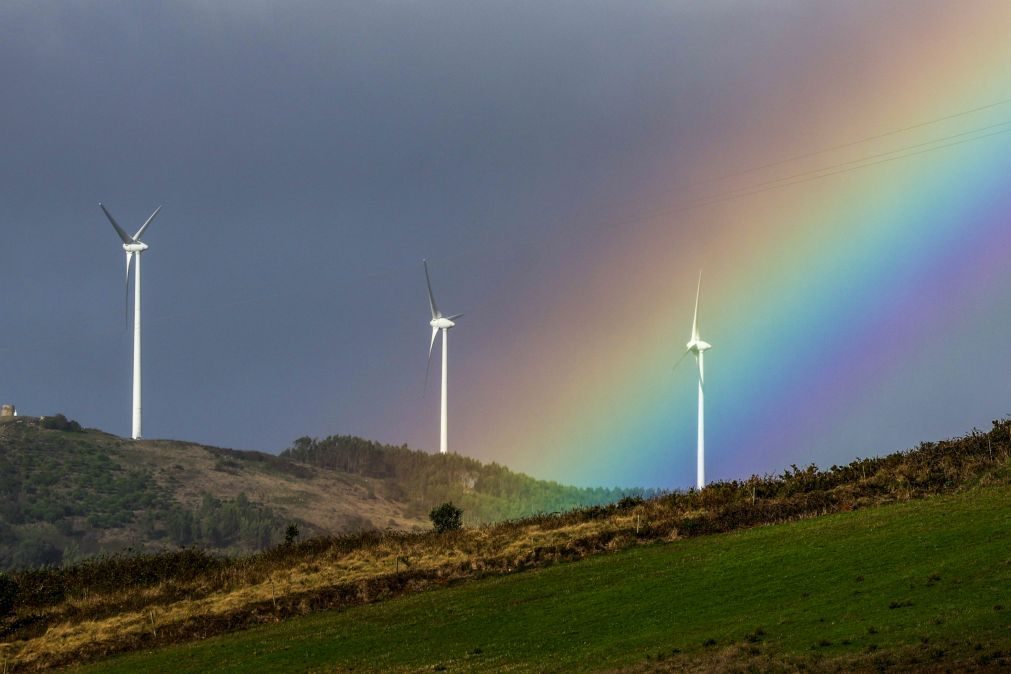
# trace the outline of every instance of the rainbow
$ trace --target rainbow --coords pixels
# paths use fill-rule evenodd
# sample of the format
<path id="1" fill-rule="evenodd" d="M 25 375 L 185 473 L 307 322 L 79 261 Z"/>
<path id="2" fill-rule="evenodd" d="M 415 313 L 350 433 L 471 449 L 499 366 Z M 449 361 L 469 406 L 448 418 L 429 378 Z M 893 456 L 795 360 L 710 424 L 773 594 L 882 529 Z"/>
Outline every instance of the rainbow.
<path id="1" fill-rule="evenodd" d="M 947 388 L 966 385 L 953 352 L 963 344 L 993 351 L 966 355 L 983 371 L 1011 361 L 1011 335 L 985 326 L 994 307 L 1011 308 L 1011 124 L 1011 59 L 1011 4 L 959 3 L 957 11 L 926 10 L 902 30 L 880 16 L 870 17 L 851 41 L 862 50 L 858 67 L 832 51 L 810 57 L 808 81 L 822 84 L 802 113 L 809 118 L 800 135 L 792 118 L 768 119 L 735 145 L 732 164 L 725 146 L 694 162 L 690 175 L 677 158 L 644 193 L 661 194 L 650 202 L 614 208 L 616 227 L 599 228 L 579 241 L 552 272 L 552 281 L 525 309 L 538 327 L 523 345 L 498 346 L 497 358 L 467 375 L 479 382 L 456 401 L 454 438 L 459 451 L 566 483 L 687 487 L 694 477 L 694 389 L 688 360 L 673 376 L 670 370 L 689 334 L 695 275 L 703 268 L 703 335 L 715 346 L 707 356 L 708 476 L 731 479 L 811 462 L 823 465 L 904 448 L 918 441 L 956 433 L 1011 410 L 1006 400 L 983 401 L 954 428 L 933 424 L 933 410 L 958 395 Z M 914 128 L 722 180 L 704 182 L 735 169 L 759 166 L 784 155 L 888 132 L 931 120 Z M 797 96 L 796 91 L 771 90 L 754 101 L 727 101 L 745 108 L 768 98 Z M 663 190 L 664 174 L 680 178 Z M 776 178 L 801 175 L 782 186 Z"/>

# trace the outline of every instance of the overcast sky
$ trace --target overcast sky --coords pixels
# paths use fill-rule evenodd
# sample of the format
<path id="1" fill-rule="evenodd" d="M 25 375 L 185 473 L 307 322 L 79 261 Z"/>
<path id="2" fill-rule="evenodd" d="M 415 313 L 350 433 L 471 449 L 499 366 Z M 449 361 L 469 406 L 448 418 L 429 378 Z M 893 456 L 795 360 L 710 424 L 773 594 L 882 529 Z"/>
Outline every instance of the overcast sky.
<path id="1" fill-rule="evenodd" d="M 97 205 L 101 200 L 131 232 L 160 204 L 164 210 L 145 235 L 144 280 L 144 434 L 276 453 L 298 436 L 350 433 L 431 450 L 437 447 L 437 389 L 421 396 L 429 329 L 420 259 L 429 258 L 439 302 L 449 312 L 468 312 L 452 335 L 451 369 L 465 399 L 467 364 L 508 355 L 535 326 L 522 324 L 523 304 L 545 290 L 557 257 L 596 250 L 602 234 L 586 223 L 618 222 L 692 172 L 692 162 L 719 144 L 728 154 L 749 125 L 742 102 L 771 117 L 779 104 L 760 97 L 769 79 L 793 77 L 799 90 L 808 84 L 796 57 L 872 14 L 873 3 L 687 2 L 25 2 L 6 0 L 0 7 L 0 287 L 4 295 L 0 334 L 0 398 L 29 414 L 65 413 L 86 425 L 129 434 L 131 335 L 124 322 L 123 252 Z M 794 151 L 821 141 L 798 121 Z M 473 420 L 464 435 L 474 446 Z M 624 476 L 648 483 L 647 473 Z"/>

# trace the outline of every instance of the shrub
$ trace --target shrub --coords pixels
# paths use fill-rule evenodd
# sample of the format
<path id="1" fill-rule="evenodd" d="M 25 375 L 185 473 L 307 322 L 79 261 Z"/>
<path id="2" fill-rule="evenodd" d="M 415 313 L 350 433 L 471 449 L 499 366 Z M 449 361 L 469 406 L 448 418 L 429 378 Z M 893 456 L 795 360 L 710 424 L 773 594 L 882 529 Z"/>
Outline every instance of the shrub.
<path id="1" fill-rule="evenodd" d="M 300 534 L 297 524 L 293 523 L 288 525 L 285 532 L 285 545 L 292 545 L 296 540 Z"/>
<path id="2" fill-rule="evenodd" d="M 463 511 L 451 502 L 447 502 L 431 510 L 429 516 L 436 532 L 441 533 L 449 531 L 458 530 L 462 528 L 462 519 Z"/>
<path id="3" fill-rule="evenodd" d="M 626 496 L 617 501 L 617 508 L 621 510 L 630 510 L 642 504 L 646 502 L 641 496 Z"/>
<path id="4" fill-rule="evenodd" d="M 41 417 L 40 425 L 44 428 L 54 430 L 73 432 L 81 432 L 83 427 L 75 420 L 68 420 L 66 416 L 61 413 L 52 416 Z"/>

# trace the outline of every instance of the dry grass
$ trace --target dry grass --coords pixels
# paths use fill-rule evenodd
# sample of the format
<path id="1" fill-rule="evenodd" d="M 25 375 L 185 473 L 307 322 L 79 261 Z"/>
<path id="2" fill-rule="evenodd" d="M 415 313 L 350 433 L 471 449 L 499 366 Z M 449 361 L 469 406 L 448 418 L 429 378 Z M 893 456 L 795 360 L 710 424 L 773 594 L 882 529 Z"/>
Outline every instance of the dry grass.
<path id="1" fill-rule="evenodd" d="M 89 655 L 115 651 L 123 644 L 159 643 L 187 626 L 214 625 L 255 614 L 254 622 L 265 622 L 315 609 L 318 598 L 336 590 L 337 605 L 364 603 L 415 590 L 490 573 L 506 573 L 532 565 L 632 544 L 634 538 L 625 538 L 620 546 L 599 545 L 600 536 L 624 531 L 629 518 L 625 516 L 546 529 L 537 524 L 506 531 L 487 526 L 441 536 L 429 535 L 410 537 L 394 533 L 374 545 L 344 552 L 335 547 L 279 568 L 226 567 L 212 580 L 168 588 L 163 584 L 139 590 L 68 597 L 65 601 L 48 608 L 45 631 L 0 646 L 8 660 L 27 670 L 76 661 Z M 383 581 L 398 576 L 413 583 L 394 583 L 402 589 L 389 589 Z M 554 551 L 534 563 L 533 552 L 538 550 Z M 573 549 L 563 556 L 562 549 Z"/>

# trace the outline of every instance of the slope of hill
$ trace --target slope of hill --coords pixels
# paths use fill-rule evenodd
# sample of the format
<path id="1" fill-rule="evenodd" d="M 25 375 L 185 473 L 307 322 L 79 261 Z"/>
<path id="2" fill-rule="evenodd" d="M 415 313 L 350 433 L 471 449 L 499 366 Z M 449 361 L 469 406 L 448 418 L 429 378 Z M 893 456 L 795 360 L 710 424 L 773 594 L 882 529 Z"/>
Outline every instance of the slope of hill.
<path id="1" fill-rule="evenodd" d="M 82 670 L 90 672 L 171 671 L 175 672 L 418 671 L 806 671 L 1007 671 L 1011 663 L 1011 491 L 1005 486 L 784 524 L 634 549 L 527 573 L 491 579 L 384 603 L 299 618 L 234 634 L 110 660 Z"/>
<path id="2" fill-rule="evenodd" d="M 0 423 L 0 569 L 64 563 L 128 548 L 150 551 L 194 545 L 223 553 L 253 552 L 282 542 L 287 524 L 296 523 L 303 537 L 368 529 L 428 529 L 428 510 L 449 499 L 463 504 L 470 524 L 615 500 L 626 492 L 619 490 L 572 488 L 541 481 L 459 456 L 436 456 L 347 437 L 317 441 L 304 438 L 281 456 L 164 440 L 130 441 L 52 417 L 45 421 L 21 417 Z"/>
<path id="3" fill-rule="evenodd" d="M 928 580 L 935 584 L 986 536 L 999 543 L 1006 562 L 1006 521 L 1011 483 L 1011 422 L 999 421 L 986 434 L 978 431 L 959 439 L 925 444 L 915 450 L 825 469 L 793 467 L 781 475 L 712 485 L 700 492 L 666 494 L 652 499 L 628 498 L 608 507 L 597 506 L 442 534 L 377 531 L 313 539 L 240 558 L 218 558 L 194 550 L 150 556 L 128 556 L 16 573 L 0 582 L 0 630 L 5 639 L 4 651 L 22 670 L 80 662 L 118 652 L 186 641 L 333 608 L 349 608 L 473 579 L 540 568 L 601 553 L 658 544 L 657 549 L 688 550 L 689 557 L 703 555 L 705 548 L 686 547 L 685 539 L 836 513 L 853 529 L 832 529 L 833 535 L 813 543 L 811 549 L 791 547 L 785 539 L 774 539 L 786 551 L 776 559 L 791 571 L 785 582 L 802 587 L 820 546 L 851 564 L 874 559 L 881 541 L 862 543 L 844 555 L 830 544 L 834 537 L 850 537 L 856 546 L 865 532 L 884 521 L 859 511 L 885 504 L 956 494 L 994 513 L 1001 522 L 979 515 L 980 530 L 973 529 L 970 516 L 955 521 L 954 528 L 936 537 L 929 526 L 897 524 L 918 531 L 905 552 L 915 556 L 903 563 L 912 568 L 932 549 L 947 550 Z M 722 582 L 748 588 L 750 567 L 730 564 Z M 877 573 L 883 577 L 905 579 L 904 571 L 886 554 Z M 524 626 L 529 646 L 543 637 L 544 625 Z M 797 600 L 784 588 L 785 594 L 757 597 L 768 604 Z M 619 645 L 628 624 L 599 627 L 614 631 L 611 641 Z M 905 597 L 887 597 L 890 610 L 910 608 Z M 605 595 L 614 577 L 587 581 Z M 827 585 L 839 584 L 849 577 L 841 570 L 836 578 L 814 575 Z M 744 605 L 756 599 L 747 591 L 732 598 Z M 1005 577 L 986 566 L 986 583 Z M 1003 617 L 1003 599 L 992 604 Z M 714 603 L 706 611 L 730 609 Z M 715 592 L 721 604 L 731 599 Z M 565 593 L 575 590 L 564 579 Z M 642 574 L 633 568 L 627 578 Z M 512 611 L 505 603 L 497 610 Z"/>

